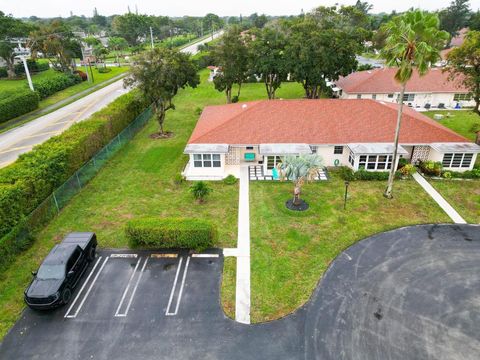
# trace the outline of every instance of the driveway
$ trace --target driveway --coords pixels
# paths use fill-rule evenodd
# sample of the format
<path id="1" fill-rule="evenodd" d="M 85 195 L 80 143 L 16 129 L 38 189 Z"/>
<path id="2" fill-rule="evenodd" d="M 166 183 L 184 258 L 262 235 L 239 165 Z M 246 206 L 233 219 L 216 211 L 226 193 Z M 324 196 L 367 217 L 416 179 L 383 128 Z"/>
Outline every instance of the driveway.
<path id="1" fill-rule="evenodd" d="M 0 358 L 11 359 L 304 359 L 477 359 L 480 352 L 480 336 L 478 330 L 480 323 L 480 227 L 472 225 L 427 225 L 399 229 L 368 238 L 350 247 L 333 262 L 307 304 L 293 314 L 281 320 L 258 325 L 245 325 L 226 318 L 219 303 L 223 260 L 220 250 L 194 257 L 187 253 L 119 252 L 104 251 L 100 252 L 69 305 L 51 313 L 39 313 L 26 309 L 21 318 L 5 338 L 0 350 Z"/>

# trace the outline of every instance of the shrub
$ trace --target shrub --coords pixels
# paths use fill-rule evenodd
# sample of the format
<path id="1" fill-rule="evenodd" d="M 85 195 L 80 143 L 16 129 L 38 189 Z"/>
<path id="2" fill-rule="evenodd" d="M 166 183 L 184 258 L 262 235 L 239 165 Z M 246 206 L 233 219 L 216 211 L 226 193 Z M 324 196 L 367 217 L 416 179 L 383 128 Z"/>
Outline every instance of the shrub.
<path id="1" fill-rule="evenodd" d="M 203 200 L 211 193 L 212 189 L 206 183 L 202 181 L 197 181 L 199 182 L 195 182 L 190 188 L 190 191 L 193 195 L 196 200 L 201 203 L 205 201 Z"/>
<path id="2" fill-rule="evenodd" d="M 180 185 L 184 183 L 185 182 L 185 178 L 182 174 L 178 173 L 176 173 L 174 178 L 174 182 L 176 185 Z"/>
<path id="3" fill-rule="evenodd" d="M 74 125 L 60 135 L 56 136 L 37 146 L 31 151 L 21 155 L 16 162 L 0 170 L 0 238 L 9 232 L 21 219 L 32 211 L 79 168 L 138 116 L 146 108 L 146 103 L 136 96 L 137 92 L 133 91 L 120 97 L 103 109 L 93 115 L 88 119 Z"/>
<path id="4" fill-rule="evenodd" d="M 82 81 L 84 81 L 88 80 L 88 75 L 84 72 L 80 70 L 77 70 L 73 73 L 77 75 L 81 78 Z"/>
<path id="5" fill-rule="evenodd" d="M 445 171 L 442 175 L 445 179 L 449 179 L 452 178 L 452 173 L 448 171 Z"/>
<path id="6" fill-rule="evenodd" d="M 58 73 L 51 77 L 39 80 L 33 82 L 35 90 L 39 93 L 40 99 L 43 99 L 59 91 L 76 84 L 82 81 L 81 77 L 77 75 L 73 74 L 70 75 Z"/>
<path id="7" fill-rule="evenodd" d="M 430 161 L 426 161 L 420 162 L 419 166 L 423 173 L 427 175 L 434 176 L 440 176 L 442 172 L 443 167 L 441 162 L 436 162 L 429 160 Z"/>
<path id="8" fill-rule="evenodd" d="M 145 218 L 143 219 L 134 219 L 129 221 L 126 226 L 125 231 L 129 244 L 133 247 L 162 248 L 172 248 L 193 249 L 197 251 L 201 251 L 206 249 L 215 245 L 218 237 L 216 227 L 208 221 L 197 219 L 173 218 Z"/>
<path id="9" fill-rule="evenodd" d="M 454 178 L 473 179 L 480 179 L 480 168 L 473 168 L 475 169 L 465 171 L 463 172 L 447 171 L 443 173 L 443 177 L 447 178 L 446 174 L 449 173 L 450 178 Z"/>
<path id="10" fill-rule="evenodd" d="M 18 90 L 12 93 L 5 93 L 0 96 L 0 123 L 4 122 L 11 119 L 29 112 L 34 110 L 38 107 L 39 101 L 39 97 L 37 93 L 26 89 L 24 90 Z"/>
<path id="11" fill-rule="evenodd" d="M 388 180 L 389 174 L 389 172 L 385 172 L 369 171 L 362 169 L 361 169 L 354 173 L 355 180 Z"/>
<path id="12" fill-rule="evenodd" d="M 98 69 L 98 73 L 107 73 L 111 72 L 111 68 L 107 67 L 101 67 L 99 68 Z"/>
<path id="13" fill-rule="evenodd" d="M 223 180 L 224 184 L 228 185 L 232 185 L 236 184 L 238 180 L 235 176 L 230 174 L 231 175 L 229 175 Z"/>
<path id="14" fill-rule="evenodd" d="M 399 160 L 397 169 L 401 169 L 402 168 L 409 163 L 407 159 L 403 158 L 400 158 Z"/>
<path id="15" fill-rule="evenodd" d="M 8 76 L 7 69 L 4 67 L 0 67 L 0 78 L 6 78 Z"/>
<path id="16" fill-rule="evenodd" d="M 404 176 L 409 176 L 413 175 L 416 171 L 416 169 L 414 165 L 406 163 L 403 167 L 400 168 L 400 173 Z"/>
<path id="17" fill-rule="evenodd" d="M 341 178 L 346 181 L 351 181 L 355 180 L 354 171 L 350 168 L 346 166 L 341 166 L 336 170 Z"/>

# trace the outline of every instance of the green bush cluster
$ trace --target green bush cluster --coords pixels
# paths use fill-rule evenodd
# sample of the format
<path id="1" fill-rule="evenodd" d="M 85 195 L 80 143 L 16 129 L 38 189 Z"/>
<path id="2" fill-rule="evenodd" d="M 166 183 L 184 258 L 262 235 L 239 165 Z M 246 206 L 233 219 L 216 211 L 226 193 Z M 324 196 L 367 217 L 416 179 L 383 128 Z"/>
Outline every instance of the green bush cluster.
<path id="1" fill-rule="evenodd" d="M 176 218 L 145 218 L 141 219 L 134 219 L 128 222 L 125 229 L 125 233 L 130 245 L 134 247 L 159 248 L 171 248 L 192 249 L 197 251 L 201 251 L 214 246 L 216 243 L 218 236 L 216 227 L 211 223 L 207 221 L 198 219 Z"/>
<path id="2" fill-rule="evenodd" d="M 48 70 L 50 68 L 48 62 L 39 62 L 31 59 L 27 59 L 27 65 L 29 69 L 30 73 L 36 73 Z M 14 69 L 16 76 L 20 75 L 25 74 L 25 69 L 22 61 L 21 63 L 15 64 Z M 4 78 L 8 76 L 7 68 L 5 67 L 0 67 L 0 78 Z"/>
<path id="3" fill-rule="evenodd" d="M 238 180 L 234 175 L 230 174 L 225 178 L 223 180 L 224 184 L 228 185 L 232 185 L 236 184 Z"/>
<path id="4" fill-rule="evenodd" d="M 437 162 L 429 160 L 430 161 L 422 161 L 418 164 L 421 170 L 425 175 L 434 176 L 440 176 L 442 173 L 443 167 L 441 162 Z"/>
<path id="5" fill-rule="evenodd" d="M 51 77 L 39 80 L 34 81 L 33 84 L 35 89 L 38 93 L 41 100 L 57 92 L 66 88 L 74 85 L 81 82 L 82 78 L 78 75 L 74 74 L 68 74 L 58 73 Z"/>
<path id="6" fill-rule="evenodd" d="M 98 72 L 101 73 L 108 73 L 112 71 L 111 68 L 107 67 L 100 67 L 99 69 L 98 67 Z"/>
<path id="7" fill-rule="evenodd" d="M 26 89 L 24 90 L 18 90 L 14 92 L 6 92 L 0 95 L 0 123 L 4 122 L 11 119 L 29 112 L 34 110 L 38 107 L 39 103 L 39 97 L 38 93 Z"/>
<path id="8" fill-rule="evenodd" d="M 53 137 L 42 144 L 37 146 L 31 151 L 21 155 L 16 162 L 0 170 L 0 239 L 7 234 L 27 215 L 32 211 L 79 168 L 138 116 L 148 105 L 133 91 L 120 97 L 103 109 L 93 115 L 88 119 L 74 125 L 60 135 Z"/>
<path id="9" fill-rule="evenodd" d="M 471 179 L 480 179 L 480 168 L 473 168 L 475 169 L 464 171 L 465 172 L 448 171 L 444 171 L 442 174 L 443 177 L 447 179 L 450 178 Z"/>
<path id="10" fill-rule="evenodd" d="M 373 180 L 384 181 L 388 180 L 389 172 L 369 171 L 362 169 L 355 172 L 350 168 L 346 166 L 342 166 L 334 170 L 334 172 L 337 172 L 342 179 L 346 181 L 366 180 L 367 181 Z M 395 174 L 395 178 L 401 178 L 402 173 L 398 171 Z"/>

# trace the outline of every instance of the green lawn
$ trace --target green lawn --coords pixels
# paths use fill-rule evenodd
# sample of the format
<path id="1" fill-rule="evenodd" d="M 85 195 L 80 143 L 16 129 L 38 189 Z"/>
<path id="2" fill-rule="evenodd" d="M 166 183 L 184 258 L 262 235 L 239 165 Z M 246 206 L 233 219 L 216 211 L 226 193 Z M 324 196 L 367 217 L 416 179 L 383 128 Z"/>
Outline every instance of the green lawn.
<path id="1" fill-rule="evenodd" d="M 430 182 L 435 189 L 448 201 L 467 222 L 476 224 L 480 224 L 480 180 L 431 180 Z"/>
<path id="2" fill-rule="evenodd" d="M 475 140 L 476 135 L 474 131 L 476 125 L 480 128 L 480 116 L 472 111 L 466 110 L 462 110 L 460 111 L 434 111 L 424 112 L 422 113 L 432 118 L 436 114 L 441 114 L 445 116 L 443 120 L 438 120 L 438 124 L 439 123 L 453 130 L 463 136 L 471 140 Z"/>
<path id="3" fill-rule="evenodd" d="M 225 95 L 214 90 L 212 83 L 207 82 L 209 71 L 201 71 L 202 83 L 197 89 L 187 89 L 180 92 L 175 100 L 176 110 L 167 112 L 166 128 L 176 135 L 169 140 L 152 140 L 148 136 L 159 128 L 153 120 L 136 136 L 132 142 L 126 145 L 67 207 L 50 224 L 31 248 L 23 254 L 18 259 L 0 278 L 0 339 L 17 319 L 23 307 L 22 293 L 31 277 L 30 271 L 36 269 L 55 242 L 61 240 L 64 234 L 73 230 L 89 230 L 98 233 L 100 247 L 126 247 L 127 243 L 123 231 L 124 224 L 129 219 L 136 216 L 190 216 L 212 220 L 218 225 L 220 236 L 219 247 L 236 247 L 237 232 L 238 185 L 225 185 L 221 182 L 212 182 L 210 185 L 214 190 L 204 205 L 197 204 L 192 198 L 188 190 L 189 184 L 176 185 L 173 180 L 176 174 L 180 173 L 188 159 L 183 154 L 184 147 L 198 119 L 198 110 L 209 104 L 225 104 Z M 242 88 L 241 100 L 267 99 L 263 84 L 245 84 Z M 280 98 L 297 98 L 303 96 L 303 89 L 298 83 L 287 83 L 277 92 Z M 225 295 L 231 297 L 231 293 Z"/>
<path id="4" fill-rule="evenodd" d="M 297 213 L 286 209 L 285 202 L 292 194 L 292 183 L 251 183 L 250 189 L 251 249 L 251 286 L 252 302 L 251 317 L 254 322 L 271 320 L 289 314 L 307 301 L 322 275 L 335 257 L 342 251 L 357 241 L 373 234 L 407 225 L 427 223 L 446 223 L 451 221 L 429 196 L 413 180 L 396 182 L 394 190 L 394 200 L 388 200 L 383 197 L 385 182 L 374 181 L 352 182 L 349 189 L 350 194 L 346 212 L 343 208 L 344 182 L 334 176 L 330 181 L 313 183 L 305 185 L 303 190 L 304 198 L 310 205 L 310 209 L 303 213 Z M 224 284 L 225 290 L 235 286 L 234 281 Z M 226 301 L 229 310 L 234 299 Z"/>

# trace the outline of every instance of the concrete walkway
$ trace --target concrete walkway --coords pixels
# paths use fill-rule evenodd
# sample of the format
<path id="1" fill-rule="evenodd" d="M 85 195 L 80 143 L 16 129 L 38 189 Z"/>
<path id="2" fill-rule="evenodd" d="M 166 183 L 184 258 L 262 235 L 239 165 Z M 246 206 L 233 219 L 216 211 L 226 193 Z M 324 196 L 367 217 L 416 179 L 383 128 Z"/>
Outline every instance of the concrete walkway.
<path id="1" fill-rule="evenodd" d="M 249 211 L 249 186 L 248 167 L 241 167 L 240 174 L 239 209 L 238 210 L 238 236 L 236 256 L 237 256 L 236 287 L 236 308 L 235 317 L 236 321 L 247 324 L 250 324 L 250 234 Z"/>
<path id="2" fill-rule="evenodd" d="M 465 224 L 467 223 L 449 203 L 431 186 L 425 178 L 418 173 L 414 173 L 413 177 L 417 182 L 437 203 L 445 212 L 452 220 L 455 224 Z"/>

